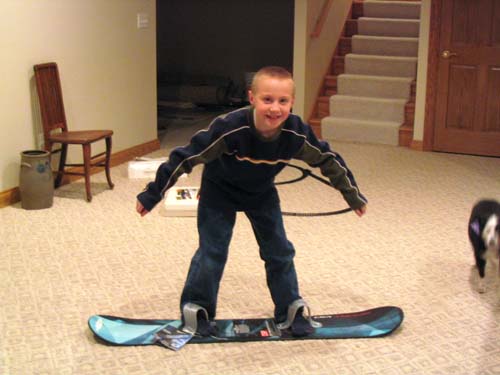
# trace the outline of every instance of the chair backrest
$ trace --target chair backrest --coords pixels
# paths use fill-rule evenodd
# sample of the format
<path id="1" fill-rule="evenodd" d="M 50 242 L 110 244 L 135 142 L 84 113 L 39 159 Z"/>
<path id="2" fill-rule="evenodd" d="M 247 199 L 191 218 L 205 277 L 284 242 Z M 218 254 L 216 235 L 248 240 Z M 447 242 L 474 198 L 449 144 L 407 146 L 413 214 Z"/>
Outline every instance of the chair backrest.
<path id="1" fill-rule="evenodd" d="M 34 66 L 35 77 L 40 106 L 45 142 L 46 145 L 51 132 L 56 129 L 60 129 L 64 132 L 68 130 L 66 120 L 59 74 L 57 64 L 55 63 L 47 63 L 43 64 L 39 64 Z"/>

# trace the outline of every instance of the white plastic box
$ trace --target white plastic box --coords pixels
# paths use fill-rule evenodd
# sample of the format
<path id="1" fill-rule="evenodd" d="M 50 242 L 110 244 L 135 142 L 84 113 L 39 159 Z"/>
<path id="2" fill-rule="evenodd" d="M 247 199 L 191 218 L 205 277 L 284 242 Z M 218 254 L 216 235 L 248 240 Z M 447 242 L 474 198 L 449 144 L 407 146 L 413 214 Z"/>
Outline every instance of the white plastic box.
<path id="1" fill-rule="evenodd" d="M 185 186 L 174 186 L 169 189 L 161 207 L 160 214 L 164 216 L 177 217 L 181 216 L 188 217 L 195 217 L 197 214 L 198 201 L 199 187 Z"/>
<path id="2" fill-rule="evenodd" d="M 128 163 L 128 178 L 133 179 L 154 179 L 156 175 L 156 172 L 160 165 L 168 159 L 166 158 L 159 158 L 155 159 L 149 158 L 138 158 Z"/>

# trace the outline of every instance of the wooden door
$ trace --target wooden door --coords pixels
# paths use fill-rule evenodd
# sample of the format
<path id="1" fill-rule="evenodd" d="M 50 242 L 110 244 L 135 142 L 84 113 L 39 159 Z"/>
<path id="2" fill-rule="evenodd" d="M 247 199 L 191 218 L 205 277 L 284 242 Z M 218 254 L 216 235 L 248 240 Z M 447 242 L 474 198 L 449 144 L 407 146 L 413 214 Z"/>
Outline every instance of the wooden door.
<path id="1" fill-rule="evenodd" d="M 493 156 L 500 156 L 500 0 L 443 0 L 441 11 L 440 47 L 438 61 L 438 75 L 433 150 L 440 151 Z"/>

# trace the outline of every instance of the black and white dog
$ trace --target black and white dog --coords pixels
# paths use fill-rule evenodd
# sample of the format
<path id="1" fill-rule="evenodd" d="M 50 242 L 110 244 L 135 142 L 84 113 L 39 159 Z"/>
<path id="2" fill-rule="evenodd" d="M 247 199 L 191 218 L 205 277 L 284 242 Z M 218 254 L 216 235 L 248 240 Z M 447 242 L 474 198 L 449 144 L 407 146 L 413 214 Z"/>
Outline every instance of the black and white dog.
<path id="1" fill-rule="evenodd" d="M 497 275 L 500 276 L 499 260 L 500 250 L 500 203 L 494 200 L 481 200 L 475 204 L 472 210 L 469 222 L 468 230 L 469 238 L 474 250 L 476 265 L 479 275 L 478 292 L 485 293 L 485 269 L 488 261 L 495 265 Z"/>

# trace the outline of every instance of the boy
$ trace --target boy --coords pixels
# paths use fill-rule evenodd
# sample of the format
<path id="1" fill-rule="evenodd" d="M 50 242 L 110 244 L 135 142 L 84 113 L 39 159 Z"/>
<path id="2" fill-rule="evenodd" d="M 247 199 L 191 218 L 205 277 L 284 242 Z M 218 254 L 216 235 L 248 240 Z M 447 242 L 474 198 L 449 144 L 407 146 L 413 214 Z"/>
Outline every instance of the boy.
<path id="1" fill-rule="evenodd" d="M 310 323 L 303 315 L 305 305 L 301 300 L 293 259 L 295 252 L 294 247 L 287 239 L 283 223 L 278 194 L 274 184 L 274 178 L 291 159 L 300 159 L 314 167 L 319 167 L 323 175 L 329 178 L 333 186 L 342 193 L 343 197 L 359 217 L 365 213 L 367 200 L 360 194 L 353 176 L 340 156 L 331 151 L 328 144 L 317 139 L 309 126 L 303 123 L 299 117 L 291 114 L 294 97 L 294 83 L 290 73 L 281 67 L 264 67 L 256 73 L 248 94 L 251 106 L 239 109 L 217 118 L 207 128 L 196 133 L 188 145 L 174 149 L 166 162 L 159 167 L 155 181 L 148 184 L 145 190 L 138 195 L 136 210 L 143 216 L 153 209 L 181 174 L 190 172 L 195 165 L 205 163 L 202 177 L 198 210 L 199 247 L 192 260 L 181 298 L 181 311 L 187 325 L 187 313 L 195 307 L 195 330 L 201 335 L 211 335 L 217 333 L 210 321 L 214 319 L 219 285 L 227 258 L 228 250 L 237 211 L 243 211 L 250 221 L 265 264 L 267 282 L 275 308 L 274 314 L 276 322 L 285 324 L 281 327 L 290 327 L 294 335 L 300 336 L 313 332 Z"/>

